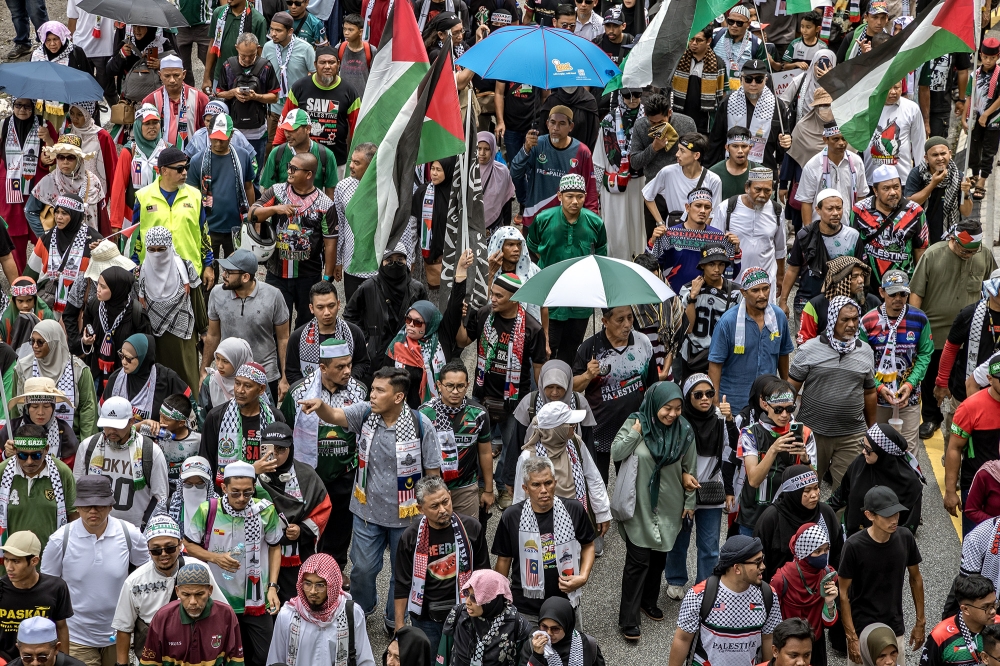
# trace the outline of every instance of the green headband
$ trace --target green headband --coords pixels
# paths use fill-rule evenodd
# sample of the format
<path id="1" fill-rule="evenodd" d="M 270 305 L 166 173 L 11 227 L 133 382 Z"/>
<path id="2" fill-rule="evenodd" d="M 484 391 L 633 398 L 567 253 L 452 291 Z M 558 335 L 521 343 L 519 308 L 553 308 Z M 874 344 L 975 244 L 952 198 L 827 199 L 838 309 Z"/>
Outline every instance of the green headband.
<path id="1" fill-rule="evenodd" d="M 187 418 L 178 410 L 172 408 L 165 404 L 161 404 L 160 413 L 167 418 L 179 421 L 186 422 Z"/>
<path id="2" fill-rule="evenodd" d="M 1000 359 L 998 359 L 990 364 L 988 372 L 990 376 L 996 377 L 1000 377 Z"/>
<path id="3" fill-rule="evenodd" d="M 47 449 L 48 445 L 47 439 L 39 437 L 15 437 L 14 443 L 16 449 L 24 451 L 35 451 Z"/>

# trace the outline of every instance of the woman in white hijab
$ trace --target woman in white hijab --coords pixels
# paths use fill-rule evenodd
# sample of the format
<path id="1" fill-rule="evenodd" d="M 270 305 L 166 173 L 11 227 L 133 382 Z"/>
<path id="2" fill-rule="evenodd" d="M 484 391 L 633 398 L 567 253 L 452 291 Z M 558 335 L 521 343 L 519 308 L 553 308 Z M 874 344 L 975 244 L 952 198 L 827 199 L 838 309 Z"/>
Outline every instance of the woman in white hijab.
<path id="1" fill-rule="evenodd" d="M 216 497 L 210 464 L 208 460 L 199 456 L 190 456 L 182 463 L 180 475 L 181 482 L 170 498 L 168 513 L 181 527 L 184 535 L 193 533 L 192 526 L 192 519 L 201 503 Z"/>
<path id="2" fill-rule="evenodd" d="M 837 55 L 829 49 L 821 49 L 815 53 L 799 87 L 796 103 L 796 121 L 800 120 L 811 111 L 816 89 L 820 86 L 819 79 L 836 66 L 837 62 Z"/>
<path id="3" fill-rule="evenodd" d="M 215 353 L 215 366 L 207 369 L 209 374 L 202 383 L 198 399 L 198 403 L 202 410 L 205 415 L 214 407 L 225 403 L 232 399 L 236 373 L 239 368 L 246 363 L 254 360 L 252 350 L 248 342 L 241 338 L 230 337 L 221 341 Z"/>

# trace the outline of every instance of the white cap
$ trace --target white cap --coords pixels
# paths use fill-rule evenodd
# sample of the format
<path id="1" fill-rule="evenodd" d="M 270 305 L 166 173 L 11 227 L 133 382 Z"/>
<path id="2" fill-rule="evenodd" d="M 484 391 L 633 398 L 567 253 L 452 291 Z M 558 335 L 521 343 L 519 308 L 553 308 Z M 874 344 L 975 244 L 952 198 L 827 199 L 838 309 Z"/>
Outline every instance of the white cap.
<path id="1" fill-rule="evenodd" d="M 25 619 L 21 622 L 18 628 L 17 635 L 17 642 L 26 645 L 35 645 L 51 643 L 58 640 L 56 624 L 50 619 L 40 616 L 36 616 Z"/>
<path id="2" fill-rule="evenodd" d="M 832 188 L 827 188 L 822 190 L 816 195 L 815 204 L 818 207 L 821 202 L 826 199 L 834 196 L 844 202 L 843 194 L 839 190 Z"/>
<path id="3" fill-rule="evenodd" d="M 536 416 L 538 423 L 538 427 L 546 429 L 558 427 L 568 423 L 573 424 L 580 423 L 586 416 L 587 412 L 584 410 L 573 410 L 565 403 L 561 401 L 553 401 L 542 406 L 538 411 Z"/>
<path id="4" fill-rule="evenodd" d="M 256 473 L 254 468 L 251 464 L 241 461 L 235 461 L 225 466 L 224 471 L 223 478 L 226 479 L 237 477 L 256 478 Z"/>
<path id="5" fill-rule="evenodd" d="M 871 180 L 873 184 L 876 184 L 894 179 L 899 179 L 900 177 L 899 173 L 895 166 L 887 165 L 884 164 L 877 167 L 873 173 Z"/>
<path id="6" fill-rule="evenodd" d="M 105 401 L 100 410 L 100 417 L 97 424 L 98 427 L 109 427 L 119 429 L 126 428 L 131 422 L 133 418 L 133 411 L 131 403 L 125 398 L 118 396 L 114 396 Z"/>
<path id="7" fill-rule="evenodd" d="M 174 68 L 177 69 L 183 69 L 183 63 L 180 57 L 170 54 L 172 55 L 166 55 L 160 59 L 160 69 Z"/>
<path id="8" fill-rule="evenodd" d="M 209 481 L 212 479 L 211 467 L 209 461 L 203 457 L 199 456 L 191 456 L 183 461 L 180 474 L 180 479 L 183 480 L 197 476 Z"/>

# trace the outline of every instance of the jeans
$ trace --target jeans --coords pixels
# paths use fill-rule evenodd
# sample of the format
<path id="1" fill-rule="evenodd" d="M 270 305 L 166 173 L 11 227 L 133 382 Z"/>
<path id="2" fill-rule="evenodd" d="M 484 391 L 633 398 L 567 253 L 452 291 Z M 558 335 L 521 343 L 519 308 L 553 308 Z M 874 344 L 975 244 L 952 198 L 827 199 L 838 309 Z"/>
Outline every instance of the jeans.
<path id="1" fill-rule="evenodd" d="M 350 576 L 352 597 L 361 607 L 367 615 L 375 612 L 378 600 L 376 585 L 376 579 L 383 566 L 383 555 L 387 546 L 390 551 L 390 565 L 392 569 L 390 573 L 385 610 L 385 622 L 388 627 L 394 627 L 394 572 L 398 542 L 405 529 L 404 527 L 395 528 L 382 526 L 367 522 L 355 516 L 353 520 L 353 537 L 350 553 L 352 565 Z"/>
<path id="2" fill-rule="evenodd" d="M 311 287 L 323 279 L 319 277 L 307 277 L 285 278 L 279 277 L 268 271 L 265 280 L 266 284 L 273 286 L 281 292 L 290 316 L 292 315 L 294 305 L 295 317 L 295 323 L 292 329 L 298 328 L 311 320 L 312 314 L 309 308 L 310 301 L 309 294 Z"/>
<path id="3" fill-rule="evenodd" d="M 754 532 L 753 528 L 748 527 L 741 524 L 737 527 L 739 527 L 739 534 L 746 536 L 752 537 L 754 536 Z"/>
<path id="4" fill-rule="evenodd" d="M 35 33 L 41 25 L 49 20 L 45 0 L 5 0 L 11 15 L 11 19 L 15 29 L 15 44 L 31 45 Z M 29 18 L 34 30 L 29 32 Z"/>
<path id="5" fill-rule="evenodd" d="M 695 510 L 695 520 L 697 555 L 697 577 L 695 582 L 699 583 L 710 576 L 719 558 L 719 535 L 723 508 L 707 508 Z M 687 555 L 691 535 L 691 531 L 682 529 L 675 541 L 673 548 L 668 552 L 664 571 L 668 584 L 683 587 L 688 582 Z"/>
<path id="6" fill-rule="evenodd" d="M 498 490 L 502 489 L 504 485 L 513 485 L 515 478 L 517 461 L 520 454 L 520 448 L 516 441 L 518 420 L 510 413 L 499 425 L 500 435 L 502 442 L 502 450 L 495 473 L 495 484 Z"/>
<path id="7" fill-rule="evenodd" d="M 431 651 L 432 655 L 436 655 L 442 634 L 443 623 L 438 623 L 428 619 L 422 619 L 410 612 L 409 614 L 411 626 L 421 629 L 430 641 Z"/>

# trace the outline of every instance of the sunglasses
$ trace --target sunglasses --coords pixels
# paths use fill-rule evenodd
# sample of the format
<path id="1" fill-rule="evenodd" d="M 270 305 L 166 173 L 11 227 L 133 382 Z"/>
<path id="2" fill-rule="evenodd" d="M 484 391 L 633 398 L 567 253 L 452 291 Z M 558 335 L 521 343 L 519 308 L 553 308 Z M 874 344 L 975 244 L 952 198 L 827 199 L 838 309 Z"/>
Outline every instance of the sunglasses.
<path id="1" fill-rule="evenodd" d="M 123 363 L 130 363 L 137 358 L 132 356 L 127 355 L 124 351 L 118 351 L 118 355 L 120 359 Z"/>
<path id="2" fill-rule="evenodd" d="M 776 416 L 786 412 L 790 414 L 794 411 L 794 405 L 769 405 Z"/>
<path id="3" fill-rule="evenodd" d="M 227 495 L 234 498 L 244 497 L 248 498 L 252 498 L 255 494 L 255 490 L 248 490 L 246 491 L 227 491 Z"/>
<path id="4" fill-rule="evenodd" d="M 173 170 L 179 173 L 189 171 L 189 165 L 190 164 L 186 163 L 182 165 L 172 165 L 161 167 L 161 168 Z"/>
<path id="5" fill-rule="evenodd" d="M 287 165 L 287 172 L 293 174 L 294 174 L 300 171 L 309 172 L 313 170 L 301 168 L 291 164 Z"/>
<path id="6" fill-rule="evenodd" d="M 576 0 L 576 4 L 580 4 L 589 5 L 595 4 L 595 0 Z"/>
<path id="7" fill-rule="evenodd" d="M 692 394 L 695 400 L 700 400 L 706 397 L 709 398 L 714 398 L 717 392 L 713 389 L 703 391 L 693 391 Z"/>
<path id="8" fill-rule="evenodd" d="M 26 461 L 30 459 L 34 461 L 38 461 L 42 459 L 45 455 L 45 451 L 41 451 L 31 452 L 32 453 L 18 451 L 17 454 L 18 459 L 22 461 Z"/>
<path id="9" fill-rule="evenodd" d="M 55 158 L 59 161 L 70 161 L 70 160 L 74 161 L 78 158 L 76 156 L 68 154 L 60 154 Z"/>
<path id="10" fill-rule="evenodd" d="M 404 317 L 405 324 L 414 326 L 415 327 L 421 327 L 425 325 L 425 323 L 422 319 L 414 318 L 408 315 Z"/>
<path id="11" fill-rule="evenodd" d="M 37 339 L 31 338 L 29 341 L 31 346 L 39 348 L 43 347 L 47 342 L 43 339 Z"/>
<path id="12" fill-rule="evenodd" d="M 20 103 L 16 103 L 12 105 L 14 109 L 29 110 L 34 109 L 34 105 Z"/>
<path id="13" fill-rule="evenodd" d="M 289 6 L 302 6 L 306 3 L 304 2 L 287 2 L 286 4 Z"/>
<path id="14" fill-rule="evenodd" d="M 742 80 L 746 83 L 754 83 L 759 84 L 763 83 L 766 79 L 766 75 L 762 74 L 755 75 L 743 75 Z"/>
<path id="15" fill-rule="evenodd" d="M 728 25 L 733 26 L 742 27 L 748 25 L 747 21 L 738 20 L 730 18 L 727 21 Z"/>
<path id="16" fill-rule="evenodd" d="M 177 546 L 165 546 L 167 547 L 153 548 L 149 548 L 148 551 L 150 555 L 155 556 L 159 556 L 165 553 L 169 555 L 176 553 L 179 547 Z"/>
<path id="17" fill-rule="evenodd" d="M 49 655 L 47 654 L 40 654 L 36 655 L 26 654 L 22 653 L 20 656 L 23 663 L 29 663 L 36 662 L 34 663 L 44 664 L 48 661 Z"/>

